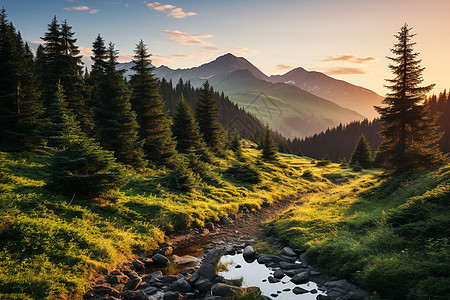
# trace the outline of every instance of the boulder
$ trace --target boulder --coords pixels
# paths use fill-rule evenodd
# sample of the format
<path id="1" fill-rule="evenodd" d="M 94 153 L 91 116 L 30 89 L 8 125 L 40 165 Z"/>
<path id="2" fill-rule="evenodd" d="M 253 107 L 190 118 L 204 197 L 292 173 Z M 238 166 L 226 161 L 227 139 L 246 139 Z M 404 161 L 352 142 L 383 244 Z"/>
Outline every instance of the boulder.
<path id="1" fill-rule="evenodd" d="M 140 278 L 135 278 L 126 283 L 124 287 L 125 290 L 135 290 L 139 287 L 142 282 L 142 279 Z"/>
<path id="2" fill-rule="evenodd" d="M 132 261 L 132 263 L 136 270 L 140 271 L 144 269 L 145 267 L 144 263 L 136 259 Z"/>
<path id="3" fill-rule="evenodd" d="M 248 245 L 243 250 L 243 257 L 245 260 L 249 260 L 253 259 L 256 253 L 252 246 Z"/>
<path id="4" fill-rule="evenodd" d="M 161 271 L 156 271 L 149 274 L 149 275 L 155 278 L 159 278 L 158 279 L 162 277 L 163 275 Z"/>
<path id="5" fill-rule="evenodd" d="M 173 258 L 176 264 L 178 265 L 182 265 L 187 264 L 194 263 L 199 261 L 199 259 L 193 256 L 188 255 L 182 256 L 173 255 Z"/>
<path id="6" fill-rule="evenodd" d="M 228 216 L 231 220 L 235 221 L 233 220 L 236 220 L 236 215 L 234 214 L 229 214 Z"/>
<path id="7" fill-rule="evenodd" d="M 189 274 L 191 274 L 195 272 L 195 269 L 193 268 L 185 268 L 187 269 L 182 269 L 184 270 L 180 271 L 180 275 L 181 273 L 184 277 L 185 276 Z"/>
<path id="8" fill-rule="evenodd" d="M 292 248 L 288 247 L 284 247 L 282 250 L 281 254 L 284 255 L 288 256 L 297 257 L 297 255 L 293 250 Z"/>
<path id="9" fill-rule="evenodd" d="M 214 224 L 211 222 L 207 222 L 209 223 L 205 223 L 204 226 L 204 227 L 210 231 L 214 231 L 215 227 L 214 229 Z"/>
<path id="10" fill-rule="evenodd" d="M 170 245 L 169 247 L 164 247 L 158 250 L 158 253 L 164 256 L 167 256 L 172 255 L 173 251 L 173 249 Z"/>
<path id="11" fill-rule="evenodd" d="M 289 280 L 295 284 L 303 284 L 308 282 L 309 280 L 309 276 L 308 272 L 302 272 L 298 274 L 297 274 L 293 277 Z"/>
<path id="12" fill-rule="evenodd" d="M 196 272 L 199 276 L 208 279 L 212 280 L 215 276 L 216 259 L 221 256 L 223 252 L 223 248 L 215 248 L 206 254 L 199 269 Z"/>
<path id="13" fill-rule="evenodd" d="M 280 281 L 278 280 L 274 277 L 273 276 L 269 276 L 268 278 L 268 282 L 271 283 L 275 283 Z"/>
<path id="14" fill-rule="evenodd" d="M 116 289 L 110 287 L 104 286 L 97 286 L 95 287 L 94 287 L 84 296 L 89 299 L 92 299 L 86 296 L 90 294 L 91 294 L 95 297 L 92 298 L 98 297 L 111 296 L 118 298 L 119 298 L 120 294 Z"/>
<path id="15" fill-rule="evenodd" d="M 129 277 L 122 274 L 123 275 L 115 275 L 107 277 L 106 281 L 111 284 L 124 284 L 128 282 L 129 278 Z"/>
<path id="16" fill-rule="evenodd" d="M 164 300 L 175 300 L 182 299 L 183 297 L 179 292 L 175 291 L 166 291 L 168 292 L 164 292 L 163 297 Z"/>
<path id="17" fill-rule="evenodd" d="M 259 264 L 265 264 L 269 263 L 274 262 L 278 263 L 284 259 L 277 255 L 268 254 L 270 255 L 261 255 L 257 260 Z"/>
<path id="18" fill-rule="evenodd" d="M 181 293 L 186 293 L 191 291 L 191 287 L 187 280 L 183 278 L 181 278 L 177 280 L 169 286 L 169 290 L 173 291 L 177 291 Z"/>
<path id="19" fill-rule="evenodd" d="M 232 224 L 232 222 L 228 216 L 223 216 L 221 219 L 222 224 L 227 225 Z"/>
<path id="20" fill-rule="evenodd" d="M 133 271 L 129 272 L 128 272 L 127 276 L 131 279 L 133 279 L 140 278 L 139 274 Z"/>
<path id="21" fill-rule="evenodd" d="M 296 287 L 292 290 L 293 292 L 293 293 L 297 295 L 300 294 L 304 294 L 309 292 L 309 291 L 300 287 Z"/>
<path id="22" fill-rule="evenodd" d="M 212 295 L 217 296 L 228 297 L 232 297 L 238 294 L 243 293 L 243 288 L 229 285 L 222 283 L 217 283 L 212 286 L 211 291 Z"/>
<path id="23" fill-rule="evenodd" d="M 279 269 L 275 271 L 273 275 L 274 277 L 278 279 L 282 279 L 285 275 L 283 271 Z"/>
<path id="24" fill-rule="evenodd" d="M 157 292 L 159 290 L 155 287 L 149 286 L 151 287 L 148 287 L 143 290 L 147 295 L 151 295 Z"/>
<path id="25" fill-rule="evenodd" d="M 298 269 L 290 270 L 286 270 L 284 271 L 285 275 L 290 276 L 288 277 L 293 277 L 298 274 L 304 272 L 308 272 L 308 269 L 306 268 L 300 268 Z"/>
<path id="26" fill-rule="evenodd" d="M 175 282 L 178 278 L 175 276 L 169 275 L 168 275 L 161 277 L 160 280 L 162 283 L 168 284 L 171 284 Z"/>
<path id="27" fill-rule="evenodd" d="M 143 291 L 127 291 L 121 294 L 121 299 L 126 300 L 148 300 L 148 298 L 147 294 Z"/>
<path id="28" fill-rule="evenodd" d="M 167 265 L 169 261 L 168 258 L 158 253 L 153 256 L 152 259 L 155 265 L 164 267 L 165 266 Z"/>
<path id="29" fill-rule="evenodd" d="M 202 278 L 197 280 L 194 285 L 195 289 L 196 289 L 201 292 L 205 292 L 210 289 L 213 284 L 210 280 Z"/>
<path id="30" fill-rule="evenodd" d="M 279 264 L 280 268 L 284 270 L 291 270 L 296 269 L 302 266 L 299 264 L 283 261 L 280 261 Z"/>
<path id="31" fill-rule="evenodd" d="M 151 258 L 147 258 L 145 257 L 140 259 L 144 264 L 146 268 L 147 266 L 147 268 L 152 266 L 153 264 L 153 260 Z"/>

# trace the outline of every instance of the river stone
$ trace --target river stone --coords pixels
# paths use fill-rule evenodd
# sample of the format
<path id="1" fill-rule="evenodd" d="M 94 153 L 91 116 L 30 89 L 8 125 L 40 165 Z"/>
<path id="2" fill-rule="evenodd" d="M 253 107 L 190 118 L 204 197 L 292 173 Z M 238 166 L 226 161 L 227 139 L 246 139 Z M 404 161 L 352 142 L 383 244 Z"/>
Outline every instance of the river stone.
<path id="1" fill-rule="evenodd" d="M 223 251 L 223 249 L 219 248 L 215 248 L 206 254 L 199 269 L 196 272 L 199 276 L 208 279 L 212 280 L 215 276 L 215 270 L 217 258 L 218 258 L 222 255 Z"/>
<path id="2" fill-rule="evenodd" d="M 299 268 L 302 265 L 298 264 L 284 261 L 280 261 L 279 264 L 280 268 L 284 270 L 291 270 Z"/>
<path id="3" fill-rule="evenodd" d="M 279 255 L 279 256 L 282 260 L 287 261 L 293 263 L 295 263 L 296 259 L 297 261 L 296 256 L 295 257 L 284 255 Z"/>
<path id="4" fill-rule="evenodd" d="M 113 276 L 110 276 L 107 278 L 107 282 L 113 284 L 120 284 L 128 282 L 129 278 L 128 276 L 122 275 L 117 275 Z"/>
<path id="5" fill-rule="evenodd" d="M 142 282 L 142 279 L 140 278 L 135 278 L 126 283 L 124 289 L 127 290 L 135 290 L 139 287 Z"/>
<path id="6" fill-rule="evenodd" d="M 282 256 L 277 255 L 269 254 L 267 255 L 263 255 L 259 256 L 257 260 L 259 264 L 265 264 L 273 262 L 278 263 L 281 261 L 286 260 L 281 257 Z"/>
<path id="7" fill-rule="evenodd" d="M 293 250 L 292 248 L 288 247 L 284 247 L 282 250 L 281 254 L 283 255 L 292 256 L 296 257 L 297 255 Z"/>
<path id="8" fill-rule="evenodd" d="M 210 280 L 202 278 L 197 280 L 194 285 L 195 289 L 199 290 L 200 292 L 204 292 L 210 289 L 213 284 Z"/>
<path id="9" fill-rule="evenodd" d="M 217 296 L 227 297 L 231 297 L 235 296 L 235 295 L 243 292 L 243 289 L 239 287 L 229 285 L 222 283 L 217 283 L 212 286 L 211 291 L 212 295 Z"/>
<path id="10" fill-rule="evenodd" d="M 212 222 L 208 222 L 204 224 L 204 227 L 210 231 L 214 231 L 215 227 L 214 229 L 214 224 Z"/>
<path id="11" fill-rule="evenodd" d="M 294 283 L 295 284 L 300 284 L 307 283 L 309 280 L 309 274 L 306 272 L 301 272 L 293 277 L 290 281 Z"/>
<path id="12" fill-rule="evenodd" d="M 147 294 L 143 291 L 127 291 L 121 294 L 121 299 L 126 300 L 148 300 L 148 298 Z"/>
<path id="13" fill-rule="evenodd" d="M 191 287 L 187 280 L 183 278 L 181 278 L 177 280 L 169 286 L 169 290 L 176 291 L 178 291 L 182 293 L 186 293 L 191 291 Z"/>
<path id="14" fill-rule="evenodd" d="M 112 296 L 118 298 L 120 295 L 119 291 L 113 288 L 105 286 L 95 286 L 97 287 L 93 287 L 85 296 L 92 293 L 95 299 L 95 296 L 99 297 L 104 296 Z"/>
<path id="15" fill-rule="evenodd" d="M 300 287 L 296 287 L 292 290 L 293 292 L 293 293 L 298 295 L 299 294 L 304 294 L 309 292 L 309 291 Z"/>
<path id="16" fill-rule="evenodd" d="M 232 223 L 232 222 L 228 216 L 224 216 L 221 218 L 221 222 L 225 225 L 233 224 Z"/>
<path id="17" fill-rule="evenodd" d="M 198 262 L 199 259 L 193 256 L 188 255 L 182 256 L 173 255 L 174 260 L 177 265 L 181 265 L 193 263 Z"/>
<path id="18" fill-rule="evenodd" d="M 175 291 L 166 291 L 168 292 L 164 292 L 163 299 L 166 300 L 175 300 L 182 299 L 183 297 L 179 292 Z"/>
<path id="19" fill-rule="evenodd" d="M 131 279 L 141 278 L 140 277 L 135 271 L 130 271 L 132 272 L 128 272 L 127 276 Z"/>
<path id="20" fill-rule="evenodd" d="M 160 278 L 161 282 L 168 284 L 171 284 L 175 282 L 178 278 L 175 276 L 171 275 L 167 275 Z"/>
<path id="21" fill-rule="evenodd" d="M 140 271 L 144 269 L 145 267 L 144 263 L 136 259 L 132 261 L 132 263 L 136 270 Z"/>
<path id="22" fill-rule="evenodd" d="M 140 259 L 140 260 L 144 263 L 145 267 L 151 267 L 153 264 L 153 260 L 150 258 L 145 257 Z"/>
<path id="23" fill-rule="evenodd" d="M 153 276 L 152 277 L 160 279 L 163 275 L 161 271 L 156 271 L 149 274 L 149 275 Z"/>
<path id="24" fill-rule="evenodd" d="M 182 269 L 184 270 L 180 271 L 180 275 L 181 273 L 184 276 L 188 276 L 186 275 L 191 274 L 195 272 L 195 269 L 193 268 L 185 268 L 187 269 Z"/>
<path id="25" fill-rule="evenodd" d="M 287 276 L 292 277 L 293 277 L 298 274 L 304 272 L 308 272 L 308 269 L 306 268 L 300 268 L 296 269 L 290 270 L 285 270 L 284 272 Z"/>
<path id="26" fill-rule="evenodd" d="M 143 290 L 147 295 L 151 295 L 157 292 L 159 290 L 156 288 L 151 286 L 149 287 L 148 287 Z"/>
<path id="27" fill-rule="evenodd" d="M 247 246 L 243 249 L 243 258 L 246 260 L 250 260 L 254 257 L 256 253 L 252 246 L 249 245 Z"/>
<path id="28" fill-rule="evenodd" d="M 316 299 L 317 300 L 331 300 L 331 298 L 326 295 L 323 295 L 321 294 L 317 296 Z"/>
<path id="29" fill-rule="evenodd" d="M 173 251 L 173 249 L 170 245 L 169 247 L 164 247 L 158 250 L 158 253 L 164 256 L 168 256 L 172 255 Z"/>
<path id="30" fill-rule="evenodd" d="M 285 275 L 283 271 L 278 269 L 278 270 L 275 271 L 273 275 L 274 277 L 278 279 L 282 279 Z"/>
<path id="31" fill-rule="evenodd" d="M 228 217 L 232 220 L 236 220 L 236 215 L 234 214 L 229 214 Z"/>
<path id="32" fill-rule="evenodd" d="M 307 266 L 309 265 L 307 258 L 307 254 L 306 253 L 302 253 L 299 258 L 302 264 L 302 265 Z"/>
<path id="33" fill-rule="evenodd" d="M 269 276 L 268 279 L 269 284 L 270 283 L 275 283 L 280 281 L 278 280 L 273 276 Z"/>
<path id="34" fill-rule="evenodd" d="M 314 294 L 318 293 L 317 289 L 314 289 L 310 290 L 311 295 L 312 294 Z"/>
<path id="35" fill-rule="evenodd" d="M 168 264 L 169 260 L 164 256 L 158 253 L 153 256 L 152 259 L 155 264 L 159 266 L 166 266 Z"/>

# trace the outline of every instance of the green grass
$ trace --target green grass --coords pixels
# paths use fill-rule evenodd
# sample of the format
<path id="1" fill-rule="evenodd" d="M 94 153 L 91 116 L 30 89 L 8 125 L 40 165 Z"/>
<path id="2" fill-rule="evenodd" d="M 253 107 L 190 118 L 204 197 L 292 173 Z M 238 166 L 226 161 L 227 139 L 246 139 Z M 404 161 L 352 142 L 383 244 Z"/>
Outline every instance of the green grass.
<path id="1" fill-rule="evenodd" d="M 450 164 L 437 169 L 417 174 L 409 174 L 385 180 L 379 178 L 376 171 L 364 171 L 355 175 L 350 172 L 343 176 L 348 183 L 304 197 L 304 205 L 292 208 L 274 220 L 275 230 L 281 238 L 295 247 L 306 247 L 312 256 L 336 275 L 345 277 L 387 299 L 450 299 L 450 247 L 449 243 L 450 231 Z"/>
<path id="2" fill-rule="evenodd" d="M 163 239 L 164 235 L 190 227 L 198 227 L 209 221 L 219 221 L 222 216 L 236 212 L 242 207 L 257 209 L 265 202 L 272 202 L 281 197 L 325 190 L 334 185 L 324 175 L 344 172 L 349 173 L 333 163 L 323 168 L 315 167 L 308 158 L 281 154 L 279 162 L 274 165 L 258 160 L 259 151 L 247 147 L 243 153 L 254 166 L 243 171 L 258 174 L 258 181 L 249 182 L 238 176 L 232 176 L 226 171 L 236 166 L 230 152 L 227 159 L 219 159 L 212 169 L 219 178 L 209 183 L 200 182 L 198 187 L 190 192 L 183 192 L 177 187 L 170 170 L 150 168 L 140 173 L 128 169 L 129 183 L 118 192 L 112 193 L 103 199 L 89 201 L 73 196 L 60 195 L 46 190 L 45 185 L 49 178 L 48 167 L 51 157 L 44 153 L 11 153 L 0 157 L 0 274 L 0 299 L 56 299 L 66 297 L 79 300 L 87 288 L 87 283 L 99 273 L 114 269 L 137 254 L 151 253 Z M 305 170 L 310 170 L 311 178 L 301 177 Z"/>

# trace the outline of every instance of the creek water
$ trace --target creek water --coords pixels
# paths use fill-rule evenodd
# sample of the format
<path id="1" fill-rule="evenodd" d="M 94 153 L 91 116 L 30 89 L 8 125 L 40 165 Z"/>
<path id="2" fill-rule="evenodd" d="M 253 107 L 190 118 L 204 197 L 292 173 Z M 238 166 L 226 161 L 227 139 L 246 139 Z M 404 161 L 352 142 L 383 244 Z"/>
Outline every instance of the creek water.
<path id="1" fill-rule="evenodd" d="M 305 284 L 297 285 L 291 282 L 288 276 L 283 277 L 280 282 L 270 283 L 267 280 L 269 276 L 273 275 L 274 270 L 265 266 L 264 264 L 259 264 L 256 260 L 252 262 L 246 262 L 244 259 L 242 254 L 238 254 L 234 255 L 225 255 L 221 257 L 219 264 L 225 264 L 228 270 L 219 272 L 220 275 L 227 279 L 243 279 L 243 287 L 255 286 L 259 287 L 263 295 L 267 296 L 272 299 L 280 299 L 287 300 L 292 299 L 311 300 L 315 299 L 319 294 L 325 295 L 325 292 L 321 291 L 315 282 L 311 281 Z M 295 287 L 299 287 L 309 291 L 313 291 L 313 293 L 310 292 L 296 295 L 292 291 Z M 271 295 L 278 295 L 275 297 Z M 236 268 L 239 264 L 240 267 Z"/>

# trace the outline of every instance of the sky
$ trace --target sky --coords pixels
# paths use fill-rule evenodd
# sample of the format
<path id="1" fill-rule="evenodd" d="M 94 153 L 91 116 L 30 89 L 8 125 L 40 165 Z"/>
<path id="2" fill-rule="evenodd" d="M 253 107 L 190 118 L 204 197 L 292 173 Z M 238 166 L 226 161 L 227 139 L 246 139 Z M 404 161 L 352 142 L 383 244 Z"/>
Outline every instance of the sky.
<path id="1" fill-rule="evenodd" d="M 405 23 L 413 28 L 415 48 L 422 60 L 424 84 L 437 84 L 432 93 L 438 93 L 445 88 L 450 89 L 450 0 L 236 0 L 162 0 L 156 1 L 110 0 L 1 0 L 0 5 L 6 9 L 9 19 L 21 33 L 24 39 L 36 48 L 54 15 L 60 21 L 66 20 L 73 28 L 85 61 L 89 65 L 90 47 L 98 33 L 108 42 L 112 41 L 120 52 L 119 62 L 130 61 L 136 44 L 141 39 L 146 43 L 156 66 L 163 64 L 173 68 L 185 68 L 198 66 L 228 52 L 244 57 L 268 75 L 285 73 L 296 67 L 302 67 L 310 71 L 323 72 L 335 78 L 368 88 L 382 95 L 387 92 L 385 79 L 394 78 L 388 67 L 390 50 L 396 41 L 394 36 Z"/>

